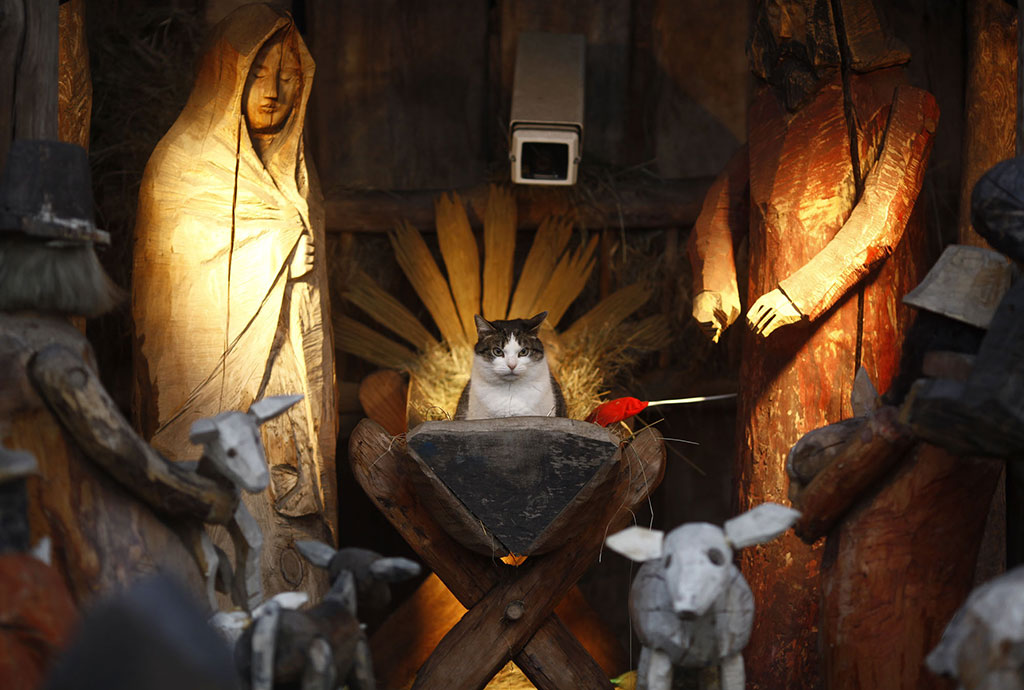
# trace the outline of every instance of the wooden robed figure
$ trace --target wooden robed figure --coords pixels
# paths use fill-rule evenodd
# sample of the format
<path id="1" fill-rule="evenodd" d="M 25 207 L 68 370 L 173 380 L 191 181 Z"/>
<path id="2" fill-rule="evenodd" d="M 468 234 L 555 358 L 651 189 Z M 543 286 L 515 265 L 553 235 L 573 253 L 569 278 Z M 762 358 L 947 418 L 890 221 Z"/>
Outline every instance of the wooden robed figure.
<path id="1" fill-rule="evenodd" d="M 188 431 L 195 420 L 229 409 L 247 409 L 254 400 L 277 394 L 303 394 L 303 401 L 261 428 L 272 480 L 266 492 L 244 497 L 265 536 L 262 564 L 265 594 L 301 588 L 317 599 L 326 589 L 325 578 L 307 567 L 292 545 L 294 539 L 334 539 L 336 507 L 334 460 L 336 437 L 335 386 L 326 271 L 322 199 L 314 169 L 304 153 L 303 126 L 315 66 L 290 17 L 267 5 L 246 5 L 234 11 L 218 24 L 200 62 L 194 87 L 185 108 L 150 157 L 140 189 L 133 274 L 136 410 L 143 433 L 160 452 L 177 461 L 195 455 Z"/>
<path id="2" fill-rule="evenodd" d="M 695 276 L 693 316 L 714 341 L 748 307 L 743 337 L 738 421 L 740 443 L 736 468 L 739 512 L 769 500 L 785 503 L 788 483 L 784 467 L 787 451 L 805 432 L 850 416 L 850 394 L 858 367 L 863 366 L 880 390 L 886 390 L 895 372 L 908 312 L 898 301 L 914 286 L 929 260 L 919 219 L 911 214 L 921 185 L 939 113 L 932 95 L 907 85 L 902 66 L 910 57 L 884 30 L 871 0 L 765 0 L 760 3 L 749 51 L 752 71 L 759 78 L 748 115 L 748 141 L 712 186 L 690 239 L 690 254 Z M 818 650 L 818 612 L 821 551 L 790 535 L 743 551 L 739 559 L 760 611 L 746 653 L 750 688 L 821 688 Z M 741 301 L 733 250 L 744 235 L 749 239 L 749 278 Z"/>

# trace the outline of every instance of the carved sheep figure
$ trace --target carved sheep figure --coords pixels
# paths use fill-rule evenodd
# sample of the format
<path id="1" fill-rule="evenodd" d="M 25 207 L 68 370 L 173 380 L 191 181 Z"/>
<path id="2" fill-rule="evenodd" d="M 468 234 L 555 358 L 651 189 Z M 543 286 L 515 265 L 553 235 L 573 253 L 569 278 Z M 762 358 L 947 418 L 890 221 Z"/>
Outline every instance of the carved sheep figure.
<path id="1" fill-rule="evenodd" d="M 632 623 L 643 646 L 638 669 L 638 690 L 667 690 L 671 688 L 674 666 L 705 669 L 700 678 L 703 688 L 744 689 L 745 676 L 741 652 L 749 640 L 754 612 L 753 596 L 747 583 L 733 561 L 734 550 L 769 541 L 785 532 L 799 517 L 799 512 L 778 504 L 766 503 L 728 521 L 721 527 L 705 523 L 686 523 L 665 535 L 662 531 L 632 527 L 610 536 L 606 541 L 609 547 L 635 561 L 644 563 L 633 582 L 629 603 Z"/>
<path id="2" fill-rule="evenodd" d="M 1024 690 L 1024 566 L 1020 566 L 975 589 L 947 626 L 939 643 L 926 659 L 926 665 L 932 672 L 956 679 L 958 690 Z"/>

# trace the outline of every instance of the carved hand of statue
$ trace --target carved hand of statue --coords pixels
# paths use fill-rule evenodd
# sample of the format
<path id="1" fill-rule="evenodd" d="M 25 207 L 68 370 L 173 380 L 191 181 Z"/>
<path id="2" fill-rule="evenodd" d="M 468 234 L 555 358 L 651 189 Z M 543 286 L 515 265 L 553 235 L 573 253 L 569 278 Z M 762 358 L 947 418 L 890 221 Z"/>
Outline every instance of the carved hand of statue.
<path id="1" fill-rule="evenodd" d="M 777 288 L 761 296 L 751 307 L 747 313 L 747 324 L 755 333 L 767 338 L 773 331 L 782 326 L 798 322 L 804 317 L 782 290 Z"/>
<path id="2" fill-rule="evenodd" d="M 292 262 L 291 269 L 291 277 L 294 278 L 300 277 L 310 272 L 314 268 L 315 252 L 315 247 L 312 238 L 308 233 L 304 232 L 300 237 Z"/>
<path id="3" fill-rule="evenodd" d="M 740 305 L 736 297 L 715 291 L 703 291 L 694 297 L 693 302 L 692 315 L 702 330 L 713 342 L 717 343 L 723 331 L 729 327 L 736 319 L 740 312 Z"/>

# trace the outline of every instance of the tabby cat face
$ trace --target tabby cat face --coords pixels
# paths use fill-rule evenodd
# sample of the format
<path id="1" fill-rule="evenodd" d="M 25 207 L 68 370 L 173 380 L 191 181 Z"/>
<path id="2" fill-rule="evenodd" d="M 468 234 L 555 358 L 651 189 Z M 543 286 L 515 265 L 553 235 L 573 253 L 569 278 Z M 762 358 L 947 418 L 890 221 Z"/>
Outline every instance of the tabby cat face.
<path id="1" fill-rule="evenodd" d="M 543 345 L 537 334 L 548 312 L 543 312 L 529 319 L 521 319 L 488 321 L 476 314 L 475 319 L 478 331 L 478 340 L 474 348 L 477 363 L 490 379 L 510 382 L 528 376 L 539 366 L 543 366 L 544 356 Z"/>

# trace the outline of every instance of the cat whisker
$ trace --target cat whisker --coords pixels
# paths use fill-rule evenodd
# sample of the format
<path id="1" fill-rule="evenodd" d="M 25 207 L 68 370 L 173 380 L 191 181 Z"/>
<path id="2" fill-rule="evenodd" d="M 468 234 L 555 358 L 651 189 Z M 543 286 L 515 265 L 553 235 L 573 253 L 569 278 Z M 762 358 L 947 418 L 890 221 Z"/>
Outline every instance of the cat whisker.
<path id="1" fill-rule="evenodd" d="M 663 437 L 663 440 L 670 441 L 674 441 L 692 445 L 697 445 L 697 446 L 701 445 L 700 443 L 695 441 L 684 439 L 677 438 Z"/>
<path id="2" fill-rule="evenodd" d="M 372 469 L 383 457 L 391 452 L 396 442 L 400 440 L 404 443 L 406 435 L 407 434 L 403 433 L 392 437 L 386 449 L 374 459 L 370 466 Z"/>

